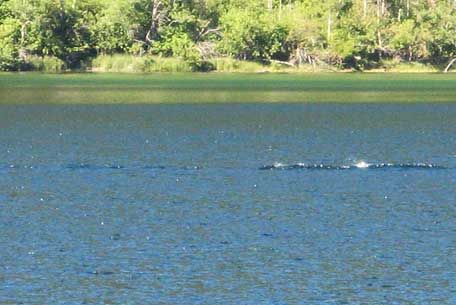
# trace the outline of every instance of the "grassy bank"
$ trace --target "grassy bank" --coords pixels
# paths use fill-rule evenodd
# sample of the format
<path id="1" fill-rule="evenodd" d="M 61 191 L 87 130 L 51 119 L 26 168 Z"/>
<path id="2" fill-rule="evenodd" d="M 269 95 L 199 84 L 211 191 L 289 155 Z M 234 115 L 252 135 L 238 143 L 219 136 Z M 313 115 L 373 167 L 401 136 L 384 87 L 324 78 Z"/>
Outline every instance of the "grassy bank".
<path id="1" fill-rule="evenodd" d="M 456 76 L 449 74 L 363 74 L 359 73 L 295 74 L 246 74 L 218 73 L 214 74 L 198 73 L 115 74 L 111 73 L 50 74 L 30 73 L 0 73 L 0 103 L 81 103 L 85 104 L 128 103 L 212 103 L 223 102 L 227 103 L 244 102 L 264 103 L 271 102 L 309 102 L 314 103 L 323 102 L 362 103 L 377 102 L 381 103 L 410 102 L 456 102 Z"/>
<path id="2" fill-rule="evenodd" d="M 347 69 L 342 69 L 323 63 L 313 65 L 307 64 L 302 64 L 298 66 L 292 66 L 284 62 L 274 61 L 267 63 L 252 61 L 239 60 L 227 57 L 221 57 L 209 59 L 205 61 L 191 62 L 176 57 L 144 56 L 134 56 L 123 54 L 117 54 L 113 55 L 101 55 L 88 62 L 82 64 L 79 70 L 72 72 L 96 72 L 119 73 L 157 73 L 168 72 L 173 73 L 196 72 L 244 73 L 316 73 L 339 72 L 360 72 L 389 73 L 434 73 L 442 71 L 445 67 L 417 62 L 406 62 L 398 60 L 387 60 L 383 61 L 377 66 L 367 70 L 359 71 Z M 53 73 L 71 72 L 61 60 L 53 57 L 41 57 L 33 56 L 29 58 L 27 63 L 23 65 L 22 71 Z"/>
<path id="3" fill-rule="evenodd" d="M 252 61 L 247 61 L 224 57 L 220 57 L 207 60 L 204 64 L 204 71 L 209 72 L 234 73 L 317 73 L 340 72 L 363 72 L 386 73 L 437 73 L 443 70 L 443 66 L 432 65 L 428 63 L 412 62 L 406 62 L 398 60 L 384 60 L 376 67 L 362 71 L 358 71 L 347 69 L 342 69 L 323 63 L 313 65 L 307 64 L 302 64 L 298 66 L 291 66 L 283 62 L 274 61 L 269 63 L 263 63 Z M 118 55 L 106 55 L 95 58 L 91 63 L 89 69 L 94 72 L 146 73 L 167 72 L 198 72 L 199 68 L 179 58 L 175 58 L 152 56 L 147 56 L 141 57 L 117 54 Z"/>
<path id="4" fill-rule="evenodd" d="M 263 73 L 267 72 L 272 73 L 276 72 L 283 73 L 316 72 L 321 72 L 336 71 L 337 69 L 329 66 L 321 65 L 317 66 L 307 65 L 302 65 L 298 67 L 292 67 L 284 63 L 277 62 L 263 63 L 252 61 L 246 61 L 223 57 L 215 58 L 196 63 L 192 63 L 179 58 L 152 56 L 145 56 L 141 57 L 135 56 L 116 54 L 118 55 L 103 55 L 96 58 L 91 62 L 89 70 L 93 72 L 109 72 L 132 73 L 147 73 L 170 72 L 176 73 L 185 72 L 210 72 L 233 73 Z"/>

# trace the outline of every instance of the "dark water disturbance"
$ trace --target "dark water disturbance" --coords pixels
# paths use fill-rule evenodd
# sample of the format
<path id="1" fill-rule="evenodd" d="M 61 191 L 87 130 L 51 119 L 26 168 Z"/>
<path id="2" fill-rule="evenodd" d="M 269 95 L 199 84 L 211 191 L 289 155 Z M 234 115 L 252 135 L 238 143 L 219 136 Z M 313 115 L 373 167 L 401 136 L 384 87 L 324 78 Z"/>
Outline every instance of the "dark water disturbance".
<path id="1" fill-rule="evenodd" d="M 333 104 L 103 105 L 18 105 L 4 104 L 0 106 L 0 304 L 366 304 L 456 304 L 456 104 Z"/>

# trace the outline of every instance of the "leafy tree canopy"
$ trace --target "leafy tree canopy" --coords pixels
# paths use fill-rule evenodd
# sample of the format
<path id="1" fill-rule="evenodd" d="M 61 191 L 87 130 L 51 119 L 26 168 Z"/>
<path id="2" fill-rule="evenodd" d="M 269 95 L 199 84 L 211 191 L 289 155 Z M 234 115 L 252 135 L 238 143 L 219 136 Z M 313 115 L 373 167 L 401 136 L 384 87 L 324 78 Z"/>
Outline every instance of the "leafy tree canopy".
<path id="1" fill-rule="evenodd" d="M 22 69 L 33 56 L 52 56 L 62 61 L 70 68 L 77 68 L 98 55 L 120 53 L 142 56 L 148 54 L 178 57 L 190 62 L 199 63 L 211 57 L 227 57 L 265 62 L 280 61 L 296 64 L 322 62 L 333 65 L 358 69 L 378 66 L 383 59 L 440 63 L 456 56 L 456 0 L 446 0 L 253 0 L 249 1 L 239 0 L 0 0 L 0 70 Z"/>

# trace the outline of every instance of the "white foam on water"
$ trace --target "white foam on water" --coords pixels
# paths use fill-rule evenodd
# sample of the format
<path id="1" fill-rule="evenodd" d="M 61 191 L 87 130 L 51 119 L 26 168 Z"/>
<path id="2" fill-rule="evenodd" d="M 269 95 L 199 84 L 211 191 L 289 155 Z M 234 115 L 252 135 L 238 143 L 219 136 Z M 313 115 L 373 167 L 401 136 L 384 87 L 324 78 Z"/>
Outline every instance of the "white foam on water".
<path id="1" fill-rule="evenodd" d="M 271 165 L 261 167 L 261 169 L 306 169 L 310 170 L 315 169 L 341 170 L 356 169 L 422 169 L 436 169 L 445 168 L 445 167 L 429 163 L 418 162 L 416 163 L 369 163 L 365 161 L 361 160 L 362 161 L 354 161 L 354 163 L 348 164 L 339 164 L 311 163 L 301 163 L 288 164 L 284 163 L 276 162 Z"/>
<path id="2" fill-rule="evenodd" d="M 279 162 L 275 162 L 273 165 L 274 168 L 282 168 L 286 166 L 285 164 Z"/>
<path id="3" fill-rule="evenodd" d="M 369 168 L 370 164 L 365 162 L 366 161 L 361 161 L 357 163 L 356 162 L 355 167 L 356 167 L 360 169 L 364 169 Z"/>

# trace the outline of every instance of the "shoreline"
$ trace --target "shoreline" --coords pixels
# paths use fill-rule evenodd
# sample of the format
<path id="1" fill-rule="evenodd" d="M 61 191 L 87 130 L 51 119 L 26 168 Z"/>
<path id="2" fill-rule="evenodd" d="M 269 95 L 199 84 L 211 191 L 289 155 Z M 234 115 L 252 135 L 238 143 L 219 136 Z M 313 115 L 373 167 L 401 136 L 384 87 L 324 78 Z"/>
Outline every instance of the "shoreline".
<path id="1" fill-rule="evenodd" d="M 76 69 L 72 70 L 52 71 L 29 70 L 19 71 L 0 71 L 0 75 L 3 74 L 46 74 L 50 75 L 69 74 L 97 74 L 142 75 L 167 74 L 206 74 L 210 75 L 219 74 L 247 75 L 251 74 L 253 75 L 272 74 L 279 75 L 283 74 L 296 75 L 348 74 L 456 74 L 456 69 L 446 72 L 439 70 L 432 71 L 426 70 L 387 70 L 381 69 L 357 70 L 322 70 L 314 71 L 302 70 L 290 68 L 286 70 L 268 71 L 270 70 L 260 71 L 216 71 L 218 70 L 204 72 L 200 71 L 156 71 L 148 72 L 123 70 L 119 71 L 114 71 L 99 69 L 78 70 Z"/>
<path id="2" fill-rule="evenodd" d="M 197 65 L 178 57 L 144 56 L 134 56 L 122 54 L 115 55 L 100 55 L 89 61 L 80 63 L 80 67 L 71 69 L 64 63 L 56 58 L 40 57 L 31 57 L 27 68 L 11 71 L 0 71 L 0 73 L 18 72 L 43 73 L 124 73 L 133 74 L 156 73 L 210 73 L 263 74 L 315 74 L 340 73 L 344 74 L 357 73 L 429 73 L 456 73 L 456 68 L 446 71 L 447 65 L 434 63 L 415 61 L 407 61 L 385 60 L 367 68 L 342 67 L 329 63 L 310 64 L 304 63 L 298 65 L 279 61 L 264 62 L 245 60 L 240 60 L 228 57 L 216 57 L 202 61 Z"/>
<path id="3" fill-rule="evenodd" d="M 129 71 L 114 71 L 100 70 L 68 70 L 55 72 L 47 71 L 40 71 L 36 70 L 30 71 L 0 71 L 0 75 L 64 75 L 140 75 L 188 75 L 186 74 L 194 75 L 295 75 L 299 76 L 314 75 L 366 75 L 370 74 L 389 75 L 456 75 L 456 69 L 447 72 L 441 71 L 412 70 L 398 71 L 394 71 L 378 69 L 365 70 L 361 71 L 354 70 L 320 71 L 294 71 L 290 70 L 278 71 L 226 71 L 210 71 L 206 72 L 196 71 L 157 71 L 151 72 Z"/>

